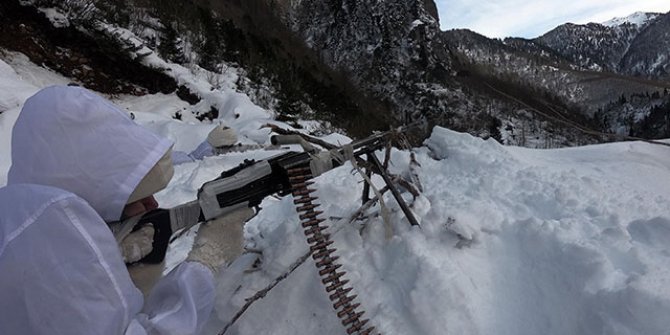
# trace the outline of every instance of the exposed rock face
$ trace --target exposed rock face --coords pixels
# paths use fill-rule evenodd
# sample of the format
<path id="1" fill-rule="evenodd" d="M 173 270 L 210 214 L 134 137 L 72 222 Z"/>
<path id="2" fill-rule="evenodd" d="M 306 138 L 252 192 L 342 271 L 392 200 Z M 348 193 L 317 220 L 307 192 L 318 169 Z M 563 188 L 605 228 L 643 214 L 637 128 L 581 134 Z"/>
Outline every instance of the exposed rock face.
<path id="1" fill-rule="evenodd" d="M 555 120 L 566 119 L 573 123 L 598 127 L 594 115 L 601 107 L 623 96 L 656 89 L 654 85 L 631 81 L 625 78 L 596 75 L 592 73 L 617 69 L 637 35 L 652 23 L 638 25 L 626 23 L 611 28 L 596 24 L 583 26 L 565 25 L 536 40 L 510 39 L 503 41 L 490 39 L 467 30 L 440 32 L 435 3 L 430 0 L 394 1 L 350 0 L 267 0 L 277 8 L 283 21 L 319 54 L 321 60 L 332 68 L 346 73 L 358 87 L 368 94 L 386 102 L 397 123 L 422 119 L 426 125 L 439 124 L 485 136 L 493 136 L 511 144 L 527 145 L 526 141 L 516 141 L 514 136 L 497 136 L 503 126 L 509 134 L 522 132 L 536 138 L 553 138 L 548 146 L 593 141 Z"/>
<path id="2" fill-rule="evenodd" d="M 626 74 L 666 80 L 670 80 L 670 12 L 656 18 L 640 32 L 632 42 L 628 51 L 621 60 L 620 67 L 621 72 Z"/>
<path id="3" fill-rule="evenodd" d="M 440 37 L 440 33 L 436 7 L 432 0 L 393 1 L 355 0 L 302 0 L 289 3 L 283 2 L 279 5 L 285 9 L 285 18 L 294 30 L 302 36 L 308 45 L 319 53 L 322 60 L 331 67 L 345 71 L 361 87 L 370 94 L 384 99 L 393 105 L 398 120 L 435 107 L 426 101 L 425 96 L 432 94 L 430 84 L 445 85 L 452 70 L 448 47 Z"/>
<path id="4" fill-rule="evenodd" d="M 594 23 L 583 25 L 577 25 L 568 23 L 560 26 L 535 40 L 538 43 L 547 46 L 575 63 L 588 69 L 599 70 L 616 71 L 622 58 L 626 53 L 632 41 L 639 32 L 639 27 L 629 23 L 614 27 L 609 27 Z"/>

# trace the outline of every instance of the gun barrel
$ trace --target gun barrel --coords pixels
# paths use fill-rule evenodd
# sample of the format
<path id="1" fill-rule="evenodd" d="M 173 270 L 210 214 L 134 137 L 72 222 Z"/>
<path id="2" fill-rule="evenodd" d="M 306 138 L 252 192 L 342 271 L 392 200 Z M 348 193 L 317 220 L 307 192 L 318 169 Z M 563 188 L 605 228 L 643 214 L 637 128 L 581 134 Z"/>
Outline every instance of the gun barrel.
<path id="1" fill-rule="evenodd" d="M 318 149 L 311 144 L 299 135 L 275 135 L 271 137 L 271 143 L 274 145 L 283 145 L 298 144 L 307 152 L 317 151 Z"/>

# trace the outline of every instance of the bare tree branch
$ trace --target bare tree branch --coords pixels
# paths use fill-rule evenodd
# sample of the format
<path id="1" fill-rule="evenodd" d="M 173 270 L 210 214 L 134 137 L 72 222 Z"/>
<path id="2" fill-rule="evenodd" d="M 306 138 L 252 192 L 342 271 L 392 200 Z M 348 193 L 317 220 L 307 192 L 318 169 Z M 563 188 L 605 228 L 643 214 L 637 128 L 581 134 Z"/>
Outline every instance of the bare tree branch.
<path id="1" fill-rule="evenodd" d="M 244 313 L 253 303 L 265 297 L 268 292 L 272 289 L 278 284 L 285 279 L 308 259 L 311 254 L 311 251 L 309 251 L 301 257 L 295 262 L 291 266 L 288 271 L 284 273 L 280 276 L 275 279 L 272 283 L 263 289 L 259 291 L 251 297 L 246 299 L 247 302 L 245 304 L 234 316 L 231 320 L 222 330 L 219 335 L 225 334 L 229 327 L 233 325 Z"/>

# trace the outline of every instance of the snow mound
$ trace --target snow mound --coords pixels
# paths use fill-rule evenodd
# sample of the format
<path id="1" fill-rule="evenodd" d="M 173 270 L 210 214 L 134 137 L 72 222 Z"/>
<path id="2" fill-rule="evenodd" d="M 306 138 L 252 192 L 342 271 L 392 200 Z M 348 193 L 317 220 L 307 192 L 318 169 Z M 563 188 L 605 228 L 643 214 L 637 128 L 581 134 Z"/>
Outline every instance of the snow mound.
<path id="1" fill-rule="evenodd" d="M 426 191 L 412 206 L 422 228 L 411 228 L 392 198 L 385 199 L 391 210 L 395 236 L 385 240 L 382 220 L 373 214 L 380 208 L 373 208 L 367 221 L 350 224 L 345 219 L 359 207 L 360 177 L 351 173 L 351 167 L 338 168 L 318 178 L 315 188 L 332 228 L 334 244 L 355 290 L 374 326 L 385 334 L 658 334 L 670 329 L 670 322 L 665 315 L 670 308 L 670 218 L 670 148 L 646 143 L 633 142 L 544 151 L 510 147 L 437 127 L 424 147 L 413 150 L 421 166 L 419 174 Z M 252 308 L 231 328 L 232 334 L 264 333 L 271 330 L 272 334 L 343 334 L 310 259 Z M 264 201 L 261 213 L 246 226 L 248 243 L 263 251 L 261 270 L 243 276 L 238 283 L 227 283 L 221 292 L 230 292 L 231 286 L 240 288 L 231 300 L 219 301 L 220 315 L 225 319 L 232 308 L 279 276 L 308 249 L 290 198 Z M 392 173 L 406 175 L 410 152 L 393 151 Z"/>

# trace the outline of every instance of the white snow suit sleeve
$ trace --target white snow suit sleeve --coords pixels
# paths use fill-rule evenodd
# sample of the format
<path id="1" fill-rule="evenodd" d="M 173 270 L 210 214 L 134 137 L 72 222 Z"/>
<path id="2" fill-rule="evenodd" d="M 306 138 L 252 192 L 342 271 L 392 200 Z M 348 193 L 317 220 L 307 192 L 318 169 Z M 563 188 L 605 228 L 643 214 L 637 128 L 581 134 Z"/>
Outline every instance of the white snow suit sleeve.
<path id="1" fill-rule="evenodd" d="M 0 219 L 0 296 L 0 334 L 60 334 L 64 335 L 91 334 L 109 335 L 178 334 L 197 334 L 209 316 L 214 302 L 213 276 L 210 270 L 198 263 L 183 263 L 159 282 L 144 304 L 141 292 L 132 284 L 114 237 L 96 212 L 85 202 L 73 194 L 54 188 L 36 185 L 18 184 L 0 189 L 0 209 L 4 215 Z"/>
<path id="2" fill-rule="evenodd" d="M 0 190 L 0 335 L 48 334 L 52 335 L 105 334 L 196 334 L 209 316 L 214 298 L 213 274 L 204 265 L 186 262 L 159 281 L 145 303 L 141 293 L 132 283 L 115 239 L 105 222 L 119 220 L 130 196 L 142 179 L 173 144 L 133 122 L 125 112 L 96 94 L 80 87 L 52 86 L 40 91 L 26 101 L 14 126 L 12 134 L 12 165 L 8 174 L 7 187 Z"/>
<path id="3" fill-rule="evenodd" d="M 187 155 L 195 160 L 201 160 L 206 157 L 213 156 L 215 155 L 215 153 L 212 146 L 205 140 L 195 149 L 190 153 Z"/>
<path id="4" fill-rule="evenodd" d="M 173 164 L 176 165 L 181 165 L 179 164 L 194 162 L 198 160 L 202 160 L 203 158 L 215 155 L 213 149 L 209 143 L 205 140 L 195 149 L 192 152 L 188 153 L 181 151 L 173 151 L 172 156 Z"/>

